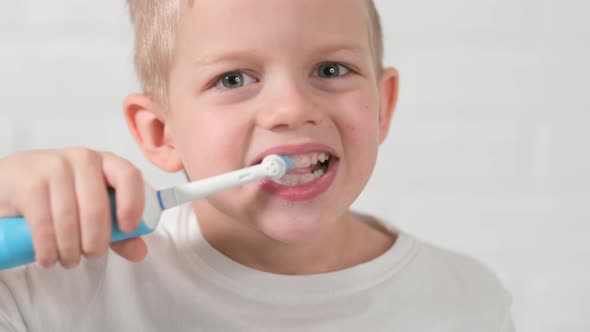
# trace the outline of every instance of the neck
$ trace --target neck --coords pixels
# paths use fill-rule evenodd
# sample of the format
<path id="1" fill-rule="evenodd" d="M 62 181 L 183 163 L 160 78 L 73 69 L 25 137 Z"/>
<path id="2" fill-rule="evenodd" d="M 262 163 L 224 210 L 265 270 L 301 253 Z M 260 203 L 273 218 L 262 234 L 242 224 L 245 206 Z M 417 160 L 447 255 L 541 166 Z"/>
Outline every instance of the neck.
<path id="1" fill-rule="evenodd" d="M 350 212 L 346 213 L 335 222 L 332 222 L 332 227 L 325 229 L 312 237 L 294 242 L 287 242 L 276 240 L 257 229 L 250 223 L 229 219 L 207 204 L 192 203 L 203 236 L 213 247 L 229 258 L 241 264 L 257 270 L 278 274 L 295 275 L 305 275 L 337 271 L 354 266 L 372 259 L 384 253 L 395 242 L 395 236 L 385 231 L 372 226 L 365 222 L 368 218 Z"/>

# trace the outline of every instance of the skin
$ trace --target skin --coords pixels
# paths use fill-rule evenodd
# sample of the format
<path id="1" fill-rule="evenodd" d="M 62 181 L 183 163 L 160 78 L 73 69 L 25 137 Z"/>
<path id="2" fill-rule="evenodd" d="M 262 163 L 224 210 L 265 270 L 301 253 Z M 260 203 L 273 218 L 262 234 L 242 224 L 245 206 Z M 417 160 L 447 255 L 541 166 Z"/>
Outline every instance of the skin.
<path id="1" fill-rule="evenodd" d="M 349 207 L 362 191 L 374 168 L 379 145 L 386 138 L 397 97 L 398 75 L 392 67 L 377 74 L 368 37 L 370 24 L 366 2 L 362 0 L 309 0 L 287 1 L 253 0 L 204 0 L 189 8 L 184 8 L 177 34 L 175 61 L 169 76 L 168 94 L 169 104 L 164 107 L 146 96 L 134 94 L 126 99 L 125 109 L 129 127 L 146 156 L 161 169 L 173 172 L 185 169 L 193 180 L 249 166 L 261 152 L 275 146 L 314 142 L 327 145 L 335 151 L 340 163 L 335 181 L 327 192 L 311 200 L 300 202 L 287 202 L 260 190 L 257 184 L 250 184 L 193 202 L 193 207 L 205 238 L 222 253 L 240 263 L 264 271 L 286 274 L 308 274 L 339 270 L 374 258 L 391 246 L 396 237 L 361 222 L 369 218 L 350 212 Z M 238 70 L 245 74 L 246 85 L 231 90 L 218 83 L 221 75 Z M 318 67 L 327 62 L 342 65 L 351 70 L 343 75 L 327 78 L 318 75 Z"/>
<path id="2" fill-rule="evenodd" d="M 204 236 L 215 248 L 236 261 L 252 268 L 282 274 L 309 274 L 340 270 L 367 261 L 381 254 L 394 243 L 396 237 L 366 223 L 372 218 L 350 212 L 349 207 L 362 191 L 374 168 L 379 145 L 386 137 L 397 99 L 398 75 L 392 67 L 376 73 L 369 43 L 369 22 L 365 0 L 199 0 L 194 7 L 183 9 L 177 36 L 176 58 L 169 76 L 168 95 L 169 105 L 162 105 L 148 96 L 133 93 L 126 98 L 124 109 L 129 128 L 148 159 L 163 170 L 173 172 L 185 169 L 193 180 L 249 166 L 259 154 L 272 147 L 285 144 L 322 143 L 334 150 L 339 159 L 339 171 L 330 189 L 316 199 L 300 202 L 287 202 L 261 191 L 254 183 L 194 202 L 193 206 Z M 48 269 L 58 263 L 67 268 L 78 266 L 81 257 L 94 258 L 102 256 L 108 250 L 111 228 L 106 186 L 114 187 L 117 192 L 117 214 L 120 230 L 130 232 L 138 226 L 143 208 L 143 179 L 138 169 L 128 161 L 111 153 L 78 148 L 18 152 L 0 159 L 0 217 L 23 215 L 31 229 L 37 262 Z M 115 252 L 134 263 L 147 255 L 147 247 L 141 237 L 109 245 Z M 247 73 L 247 86 L 228 90 L 215 84 L 220 75 L 237 69 Z M 341 64 L 352 70 L 345 75 L 328 78 L 318 76 L 318 67 L 327 62 Z"/>
<path id="3" fill-rule="evenodd" d="M 24 216 L 31 230 L 37 263 L 46 268 L 53 267 L 58 261 L 63 267 L 72 268 L 78 265 L 81 257 L 94 258 L 102 256 L 109 247 L 111 228 L 108 199 L 106 189 L 107 185 L 117 189 L 117 216 L 120 230 L 129 232 L 138 227 L 143 205 L 143 181 L 140 171 L 128 161 L 109 152 L 101 152 L 78 147 L 69 149 L 51 150 L 38 150 L 19 152 L 0 159 L 0 217 Z M 138 238 L 112 244 L 111 248 L 121 256 L 131 261 L 141 261 L 148 251 L 143 239 Z"/>

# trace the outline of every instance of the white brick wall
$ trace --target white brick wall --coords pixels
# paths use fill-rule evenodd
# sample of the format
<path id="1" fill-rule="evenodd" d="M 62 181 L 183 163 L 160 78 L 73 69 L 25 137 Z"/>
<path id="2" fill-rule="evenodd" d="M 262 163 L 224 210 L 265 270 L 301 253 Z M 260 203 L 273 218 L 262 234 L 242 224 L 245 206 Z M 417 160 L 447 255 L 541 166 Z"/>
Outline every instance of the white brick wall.
<path id="1" fill-rule="evenodd" d="M 402 80 L 400 99 L 392 130 L 367 190 L 355 204 L 356 208 L 386 216 L 401 227 L 432 242 L 479 257 L 496 271 L 515 297 L 514 314 L 518 331 L 589 331 L 590 285 L 590 247 L 586 238 L 590 231 L 590 102 L 584 98 L 590 89 L 590 45 L 589 0 L 455 0 L 445 1 L 427 0 L 405 1 L 377 0 L 385 26 L 387 63 L 398 67 Z M 182 176 L 164 174 L 146 162 L 128 133 L 120 110 L 124 95 L 138 89 L 131 62 L 132 33 L 123 1 L 28 0 L 0 2 L 0 156 L 21 149 L 79 145 L 112 150 L 138 163 L 151 183 L 161 186 L 182 181 Z"/>

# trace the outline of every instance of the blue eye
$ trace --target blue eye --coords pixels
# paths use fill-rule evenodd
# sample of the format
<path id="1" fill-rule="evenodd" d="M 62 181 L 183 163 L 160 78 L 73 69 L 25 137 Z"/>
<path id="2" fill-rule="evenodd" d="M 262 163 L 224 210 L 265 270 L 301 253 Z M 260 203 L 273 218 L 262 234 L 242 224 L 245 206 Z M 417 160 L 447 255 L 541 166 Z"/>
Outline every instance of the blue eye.
<path id="1" fill-rule="evenodd" d="M 227 73 L 221 75 L 219 79 L 216 84 L 216 88 L 229 89 L 234 89 L 242 87 L 256 82 L 256 80 L 251 76 L 240 71 L 236 71 Z"/>
<path id="2" fill-rule="evenodd" d="M 350 71 L 348 68 L 340 64 L 336 63 L 324 63 L 317 68 L 317 75 L 324 78 L 332 78 L 336 77 L 343 76 L 349 73 Z"/>

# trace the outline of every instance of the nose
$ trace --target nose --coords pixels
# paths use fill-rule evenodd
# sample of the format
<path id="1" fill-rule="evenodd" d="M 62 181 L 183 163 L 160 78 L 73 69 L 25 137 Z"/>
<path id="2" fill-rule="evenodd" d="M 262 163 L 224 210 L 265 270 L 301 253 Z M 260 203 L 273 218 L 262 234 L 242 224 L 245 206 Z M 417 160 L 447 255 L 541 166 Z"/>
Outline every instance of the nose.
<path id="1" fill-rule="evenodd" d="M 280 84 L 273 84 L 272 88 L 268 88 L 263 99 L 261 108 L 257 114 L 257 125 L 268 130 L 287 129 L 296 129 L 305 125 L 317 125 L 321 123 L 325 116 L 325 112 L 321 108 L 314 100 L 313 91 L 302 83 L 295 82 L 295 80 L 285 80 Z"/>

